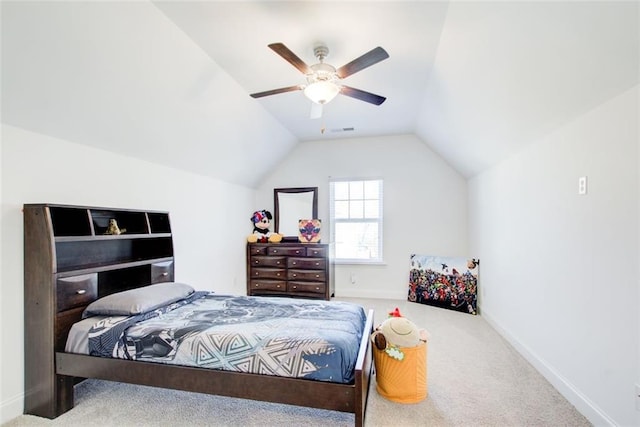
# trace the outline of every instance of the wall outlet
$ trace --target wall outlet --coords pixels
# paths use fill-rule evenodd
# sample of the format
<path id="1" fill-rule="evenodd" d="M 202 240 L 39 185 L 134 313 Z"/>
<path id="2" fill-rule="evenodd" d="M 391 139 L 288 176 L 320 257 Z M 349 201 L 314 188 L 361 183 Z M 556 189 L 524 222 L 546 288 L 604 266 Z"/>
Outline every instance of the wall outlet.
<path id="1" fill-rule="evenodd" d="M 640 384 L 635 384 L 635 396 L 636 410 L 639 411 L 640 411 Z"/>

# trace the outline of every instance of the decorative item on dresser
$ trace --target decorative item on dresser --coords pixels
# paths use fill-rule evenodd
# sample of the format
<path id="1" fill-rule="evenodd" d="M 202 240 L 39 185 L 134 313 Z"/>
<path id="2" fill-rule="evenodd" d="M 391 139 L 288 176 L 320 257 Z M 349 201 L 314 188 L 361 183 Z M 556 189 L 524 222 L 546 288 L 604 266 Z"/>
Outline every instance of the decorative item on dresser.
<path id="1" fill-rule="evenodd" d="M 247 246 L 247 295 L 300 297 L 322 299 L 329 300 L 334 294 L 334 265 L 330 244 L 277 243 L 273 244 L 249 244 Z"/>
<path id="2" fill-rule="evenodd" d="M 299 230 L 298 226 L 301 219 L 318 219 L 318 187 L 297 187 L 295 188 L 274 188 L 274 214 L 275 232 L 281 235 L 284 242 L 298 242 Z"/>

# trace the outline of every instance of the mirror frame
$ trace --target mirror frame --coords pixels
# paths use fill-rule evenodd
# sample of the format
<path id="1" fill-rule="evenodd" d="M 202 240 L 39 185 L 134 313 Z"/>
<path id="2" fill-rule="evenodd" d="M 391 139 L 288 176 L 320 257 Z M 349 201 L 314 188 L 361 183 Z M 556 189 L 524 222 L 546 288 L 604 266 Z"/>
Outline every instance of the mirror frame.
<path id="1" fill-rule="evenodd" d="M 308 219 L 314 219 L 318 218 L 318 187 L 296 187 L 294 188 L 274 188 L 274 220 L 275 232 L 279 233 L 280 208 L 278 195 L 281 193 L 313 193 L 312 210 L 312 218 Z M 298 235 L 294 236 L 283 236 L 283 241 L 298 241 Z"/>

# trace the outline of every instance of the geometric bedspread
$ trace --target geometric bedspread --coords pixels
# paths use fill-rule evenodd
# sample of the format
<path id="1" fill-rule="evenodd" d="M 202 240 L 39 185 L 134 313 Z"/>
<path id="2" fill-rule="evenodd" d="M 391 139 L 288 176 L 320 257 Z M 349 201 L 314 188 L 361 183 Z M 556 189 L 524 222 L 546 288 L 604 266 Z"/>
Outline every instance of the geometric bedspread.
<path id="1" fill-rule="evenodd" d="M 348 383 L 354 381 L 354 369 L 365 320 L 365 313 L 361 306 L 345 302 L 267 297 L 230 296 L 212 293 L 199 293 L 193 301 L 176 304 L 145 315 L 128 317 L 116 316 L 103 320 L 89 331 L 89 354 L 94 355 L 223 370 Z M 111 333 L 112 337 L 105 339 Z"/>

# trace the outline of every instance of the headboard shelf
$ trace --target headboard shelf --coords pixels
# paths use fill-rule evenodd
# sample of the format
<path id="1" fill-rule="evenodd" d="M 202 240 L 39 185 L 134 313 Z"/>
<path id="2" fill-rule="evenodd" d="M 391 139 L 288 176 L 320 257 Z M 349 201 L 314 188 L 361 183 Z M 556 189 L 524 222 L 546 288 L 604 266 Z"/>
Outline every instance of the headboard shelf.
<path id="1" fill-rule="evenodd" d="M 162 233 L 170 234 L 171 230 L 168 213 L 156 211 L 137 211 L 129 209 L 98 208 L 47 204 L 48 210 L 54 237 L 77 237 L 81 236 L 92 237 L 102 236 L 117 237 L 109 229 L 111 220 L 114 220 L 123 235 L 144 235 Z"/>
<path id="2" fill-rule="evenodd" d="M 107 271 L 124 269 L 147 265 L 164 264 L 168 262 L 173 262 L 173 257 L 166 257 L 164 258 L 156 258 L 148 260 L 135 261 L 118 263 L 113 263 L 101 265 L 98 264 L 94 265 L 86 265 L 81 268 L 65 271 L 58 271 L 57 276 L 60 277 L 69 277 L 91 273 L 98 273 Z"/>
<path id="3" fill-rule="evenodd" d="M 24 220 L 25 406 L 25 413 L 51 418 L 62 412 L 65 400 L 53 400 L 48 397 L 55 395 L 56 383 L 63 378 L 56 375 L 55 364 L 55 351 L 63 351 L 68 332 L 72 324 L 79 320 L 85 307 L 99 297 L 149 284 L 174 281 L 174 254 L 169 214 L 165 212 L 51 204 L 25 204 L 23 208 Z M 122 234 L 105 234 L 111 220 L 115 220 Z"/>
<path id="4" fill-rule="evenodd" d="M 172 237 L 171 233 L 154 233 L 152 234 L 143 234 L 109 235 L 83 236 L 55 236 L 55 242 L 73 242 L 84 241 L 107 240 L 122 240 L 145 239 L 153 239 L 161 237 Z"/>
<path id="5" fill-rule="evenodd" d="M 89 240 L 55 242 L 56 256 L 57 271 L 67 271 L 97 266 L 101 266 L 148 260 L 152 263 L 154 259 L 169 257 L 173 256 L 172 237 L 158 236 L 152 239 L 127 238 L 111 239 L 105 239 L 97 238 Z"/>

